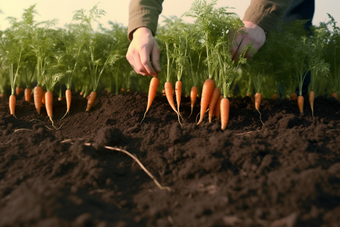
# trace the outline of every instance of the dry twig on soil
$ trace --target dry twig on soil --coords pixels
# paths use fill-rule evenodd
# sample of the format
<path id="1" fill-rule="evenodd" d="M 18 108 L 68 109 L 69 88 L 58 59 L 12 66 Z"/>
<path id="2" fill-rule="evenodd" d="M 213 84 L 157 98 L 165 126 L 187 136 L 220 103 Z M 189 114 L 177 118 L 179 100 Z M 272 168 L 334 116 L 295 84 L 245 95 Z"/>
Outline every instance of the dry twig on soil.
<path id="1" fill-rule="evenodd" d="M 119 148 L 107 146 L 105 146 L 103 147 L 109 150 L 116 151 L 118 151 L 124 153 L 131 157 L 133 160 L 137 162 L 137 163 L 148 176 L 152 179 L 159 189 L 164 190 L 166 190 L 171 191 L 170 187 L 165 186 L 161 186 L 159 182 L 156 179 L 144 166 L 137 158 L 127 151 Z M 74 143 L 69 139 L 65 139 L 67 140 L 64 140 L 60 143 Z M 84 143 L 85 146 L 90 146 L 93 144 L 89 143 Z"/>

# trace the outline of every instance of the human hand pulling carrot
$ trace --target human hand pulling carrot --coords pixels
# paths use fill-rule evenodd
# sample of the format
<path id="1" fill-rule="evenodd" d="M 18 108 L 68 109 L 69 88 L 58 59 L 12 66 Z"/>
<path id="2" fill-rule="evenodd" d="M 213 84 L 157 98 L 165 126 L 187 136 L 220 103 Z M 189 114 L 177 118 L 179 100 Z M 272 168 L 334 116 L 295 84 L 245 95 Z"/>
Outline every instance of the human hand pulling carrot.
<path id="1" fill-rule="evenodd" d="M 152 34 L 151 30 L 145 27 L 139 27 L 133 34 L 133 38 L 131 42 L 127 52 L 126 57 L 130 64 L 137 73 L 146 76 L 146 75 L 157 76 L 161 71 L 159 64 L 159 59 L 160 53 L 157 41 L 155 39 Z"/>
<path id="2" fill-rule="evenodd" d="M 245 32 L 240 33 L 236 39 L 232 49 L 231 52 L 232 55 L 234 60 L 237 61 L 244 47 L 248 45 L 250 42 L 253 45 L 255 52 L 248 51 L 245 56 L 247 58 L 252 58 L 255 53 L 264 45 L 266 38 L 265 32 L 264 31 L 261 27 L 254 23 L 249 21 L 243 21 L 243 22 L 245 26 L 241 29 Z"/>

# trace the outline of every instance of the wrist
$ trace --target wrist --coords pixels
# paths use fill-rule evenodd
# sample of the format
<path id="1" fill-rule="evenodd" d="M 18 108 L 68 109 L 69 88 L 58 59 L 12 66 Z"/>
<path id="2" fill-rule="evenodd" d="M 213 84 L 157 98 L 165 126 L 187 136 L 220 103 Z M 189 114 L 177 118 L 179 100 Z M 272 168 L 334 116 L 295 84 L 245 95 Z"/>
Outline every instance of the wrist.
<path id="1" fill-rule="evenodd" d="M 132 38 L 139 36 L 147 36 L 151 35 L 152 37 L 152 33 L 150 29 L 146 27 L 141 27 L 137 28 L 134 32 L 133 31 Z"/>

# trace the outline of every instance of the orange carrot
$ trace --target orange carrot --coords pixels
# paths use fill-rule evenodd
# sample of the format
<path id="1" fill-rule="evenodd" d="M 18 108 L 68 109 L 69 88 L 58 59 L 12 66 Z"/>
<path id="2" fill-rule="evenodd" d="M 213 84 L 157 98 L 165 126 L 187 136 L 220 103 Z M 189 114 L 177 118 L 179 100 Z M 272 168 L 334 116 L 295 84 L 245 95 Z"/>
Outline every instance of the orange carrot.
<path id="1" fill-rule="evenodd" d="M 223 131 L 226 127 L 228 123 L 229 117 L 230 107 L 230 103 L 228 98 L 222 98 L 220 106 L 221 112 L 221 128 Z"/>
<path id="2" fill-rule="evenodd" d="M 11 95 L 9 98 L 9 106 L 10 114 L 14 116 L 15 118 L 15 111 L 16 101 L 16 97 L 15 95 Z"/>
<path id="3" fill-rule="evenodd" d="M 157 77 L 152 77 L 152 79 L 150 81 L 149 89 L 148 94 L 148 98 L 146 112 L 145 110 L 144 116 L 141 122 L 143 122 L 144 118 L 145 118 L 146 114 L 151 106 L 152 103 L 155 97 L 156 97 L 157 91 L 160 81 Z"/>
<path id="4" fill-rule="evenodd" d="M 297 101 L 297 95 L 294 91 L 294 93 L 291 93 L 291 99 L 295 101 L 296 99 Z"/>
<path id="5" fill-rule="evenodd" d="M 191 112 L 189 116 L 189 118 L 192 114 L 194 105 L 196 101 L 198 90 L 197 86 L 192 86 L 190 94 L 191 106 Z"/>
<path id="6" fill-rule="evenodd" d="M 121 92 L 124 92 L 126 90 L 123 88 L 121 88 Z"/>
<path id="7" fill-rule="evenodd" d="M 65 92 L 65 96 L 67 108 L 67 110 L 65 114 L 61 119 L 61 120 L 68 114 L 70 109 L 71 101 L 72 96 L 70 88 L 69 90 L 68 88 Z"/>
<path id="8" fill-rule="evenodd" d="M 314 116 L 314 103 L 315 95 L 314 91 L 310 91 L 309 96 L 309 100 L 312 113 L 313 118 Z"/>
<path id="9" fill-rule="evenodd" d="M 5 99 L 5 95 L 6 94 L 2 93 L 0 95 L 0 100 L 2 103 Z"/>
<path id="10" fill-rule="evenodd" d="M 274 100 L 275 100 L 279 98 L 279 95 L 275 93 L 275 95 L 274 93 L 272 97 L 273 99 Z"/>
<path id="11" fill-rule="evenodd" d="M 16 87 L 16 95 L 20 95 L 20 94 L 22 90 L 22 88 L 20 87 Z"/>
<path id="12" fill-rule="evenodd" d="M 331 96 L 332 97 L 336 98 L 338 101 L 338 97 L 337 93 L 333 92 Z"/>
<path id="13" fill-rule="evenodd" d="M 32 89 L 30 88 L 26 88 L 24 92 L 25 101 L 30 102 L 32 94 Z"/>
<path id="14" fill-rule="evenodd" d="M 180 107 L 181 100 L 182 90 L 182 82 L 180 81 L 176 81 L 175 86 L 176 101 L 177 105 L 177 111 L 179 115 L 180 113 L 179 109 Z"/>
<path id="15" fill-rule="evenodd" d="M 220 118 L 221 112 L 220 111 L 221 101 L 223 97 L 223 95 L 220 95 L 218 100 L 216 104 L 215 111 L 214 110 L 215 113 L 214 114 L 218 120 Z"/>
<path id="16" fill-rule="evenodd" d="M 167 81 L 164 85 L 165 94 L 168 101 L 171 107 L 176 113 L 178 116 L 178 120 L 181 125 L 180 119 L 180 116 L 178 111 L 176 110 L 174 101 L 173 96 L 173 88 L 171 82 Z"/>
<path id="17" fill-rule="evenodd" d="M 165 83 L 164 88 L 166 97 L 172 109 L 177 113 L 177 111 L 175 107 L 175 104 L 173 98 L 173 88 L 171 82 L 169 82 L 169 81 Z"/>
<path id="18" fill-rule="evenodd" d="M 45 97 L 46 91 L 43 91 L 42 100 L 42 104 L 46 105 L 45 104 Z"/>
<path id="19" fill-rule="evenodd" d="M 41 108 L 42 104 L 43 90 L 43 88 L 41 86 L 36 86 L 34 89 L 34 102 L 36 109 L 38 113 L 39 115 L 40 113 Z"/>
<path id="20" fill-rule="evenodd" d="M 89 111 L 94 103 L 97 95 L 96 91 L 92 91 L 89 96 L 87 106 L 86 111 Z"/>
<path id="21" fill-rule="evenodd" d="M 303 115 L 304 98 L 304 97 L 299 95 L 297 99 L 298 107 L 301 115 L 302 113 Z"/>
<path id="22" fill-rule="evenodd" d="M 259 92 L 255 94 L 255 106 L 256 110 L 259 110 L 261 102 L 262 97 L 261 92 L 260 94 Z"/>
<path id="23" fill-rule="evenodd" d="M 203 120 L 203 118 L 206 110 L 210 102 L 211 98 L 212 95 L 215 87 L 215 84 L 213 80 L 212 79 L 208 79 L 204 82 L 202 90 L 201 104 L 200 113 L 200 119 L 197 124 L 198 126 Z"/>
<path id="24" fill-rule="evenodd" d="M 63 100 L 62 96 L 59 96 L 58 99 L 58 101 L 62 101 Z"/>
<path id="25" fill-rule="evenodd" d="M 262 115 L 259 109 L 260 107 L 261 102 L 262 98 L 262 96 L 260 92 L 257 92 L 255 95 L 255 109 L 259 112 L 260 116 L 260 120 L 262 124 L 264 124 L 261 118 Z"/>
<path id="26" fill-rule="evenodd" d="M 220 96 L 220 89 L 216 87 L 213 92 L 210 102 L 209 107 L 209 123 L 211 123 L 212 117 L 214 113 L 214 111 L 216 107 L 216 105 Z"/>
<path id="27" fill-rule="evenodd" d="M 54 124 L 54 123 L 52 119 L 53 115 L 53 93 L 50 91 L 46 91 L 44 97 L 45 95 L 45 106 L 47 114 L 52 123 L 53 126 Z"/>

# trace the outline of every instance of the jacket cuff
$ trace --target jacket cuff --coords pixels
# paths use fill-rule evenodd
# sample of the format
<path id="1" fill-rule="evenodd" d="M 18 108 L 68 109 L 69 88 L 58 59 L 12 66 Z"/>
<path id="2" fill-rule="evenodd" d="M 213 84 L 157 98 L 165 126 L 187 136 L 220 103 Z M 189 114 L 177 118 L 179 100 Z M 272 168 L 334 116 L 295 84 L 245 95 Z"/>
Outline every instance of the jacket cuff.
<path id="1" fill-rule="evenodd" d="M 274 29 L 277 25 L 279 21 L 287 10 L 293 0 L 252 0 L 250 5 L 246 11 L 244 16 L 243 21 L 249 21 L 254 23 L 263 28 L 266 33 L 268 33 Z"/>
<path id="2" fill-rule="evenodd" d="M 137 1 L 131 1 L 130 3 L 129 14 L 128 35 L 129 40 L 131 41 L 133 37 L 133 33 L 137 28 L 142 27 L 146 27 L 150 29 L 153 35 L 155 35 L 157 31 L 158 21 L 159 15 L 161 14 L 162 10 L 162 1 L 154 1 L 153 5 L 147 5 L 141 6 L 140 4 L 132 3 Z"/>

